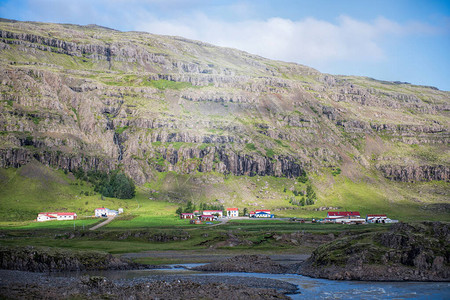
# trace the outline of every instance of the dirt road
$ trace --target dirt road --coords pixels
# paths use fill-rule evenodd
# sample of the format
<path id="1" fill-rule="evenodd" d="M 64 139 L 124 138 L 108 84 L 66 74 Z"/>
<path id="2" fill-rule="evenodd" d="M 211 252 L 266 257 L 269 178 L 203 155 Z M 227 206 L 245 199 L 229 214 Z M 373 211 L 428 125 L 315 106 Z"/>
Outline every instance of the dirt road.
<path id="1" fill-rule="evenodd" d="M 88 230 L 95 230 L 101 227 L 106 225 L 112 221 L 115 217 L 116 216 L 111 216 L 113 217 L 108 217 L 105 221 L 99 224 L 98 224 Z"/>

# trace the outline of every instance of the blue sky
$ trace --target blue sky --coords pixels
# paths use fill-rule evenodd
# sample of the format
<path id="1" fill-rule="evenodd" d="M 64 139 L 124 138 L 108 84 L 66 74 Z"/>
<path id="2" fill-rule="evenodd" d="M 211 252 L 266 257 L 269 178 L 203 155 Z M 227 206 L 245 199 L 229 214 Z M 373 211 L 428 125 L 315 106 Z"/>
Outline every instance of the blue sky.
<path id="1" fill-rule="evenodd" d="M 300 0 L 218 1 L 194 0 L 188 1 L 176 0 L 0 0 L 0 17 L 18 20 L 101 25 L 124 31 L 136 30 L 160 34 L 176 35 L 240 49 L 272 59 L 295 62 L 313 67 L 322 72 L 337 74 L 367 76 L 382 80 L 395 80 L 434 86 L 450 92 L 450 1 L 376 0 L 327 0 L 306 1 Z"/>

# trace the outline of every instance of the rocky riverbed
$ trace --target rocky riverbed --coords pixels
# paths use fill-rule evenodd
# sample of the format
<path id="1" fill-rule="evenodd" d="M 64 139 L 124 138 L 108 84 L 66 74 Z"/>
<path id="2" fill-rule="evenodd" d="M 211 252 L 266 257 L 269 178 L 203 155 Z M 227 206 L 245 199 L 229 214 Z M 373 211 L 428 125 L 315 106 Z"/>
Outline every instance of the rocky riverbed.
<path id="1" fill-rule="evenodd" d="M 227 258 L 223 260 L 200 266 L 192 268 L 195 270 L 202 271 L 227 272 L 236 272 L 259 273 L 281 274 L 288 273 L 292 273 L 292 271 L 299 267 L 300 264 L 283 264 L 273 261 L 269 256 L 261 255 L 239 255 L 231 258 Z"/>
<path id="2" fill-rule="evenodd" d="M 203 275 L 205 276 L 169 275 L 154 275 L 131 279 L 109 280 L 107 278 L 98 276 L 64 277 L 53 276 L 46 273 L 37 273 L 7 270 L 0 270 L 0 297 L 16 299 L 60 299 L 64 298 L 97 299 L 183 299 L 190 298 L 213 299 L 290 299 L 284 294 L 293 294 L 298 290 L 295 285 L 277 280 L 260 278 Z"/>

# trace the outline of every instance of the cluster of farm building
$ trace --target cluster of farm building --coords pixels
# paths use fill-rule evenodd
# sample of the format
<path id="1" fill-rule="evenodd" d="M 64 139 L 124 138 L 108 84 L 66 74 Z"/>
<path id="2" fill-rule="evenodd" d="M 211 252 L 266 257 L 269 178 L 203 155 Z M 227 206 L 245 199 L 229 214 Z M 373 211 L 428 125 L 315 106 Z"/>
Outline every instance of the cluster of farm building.
<path id="1" fill-rule="evenodd" d="M 239 208 L 226 208 L 224 216 L 224 211 L 220 210 L 204 210 L 201 212 L 198 210 L 196 210 L 191 213 L 181 213 L 180 216 L 181 219 L 187 219 L 203 221 L 213 221 L 223 217 L 234 218 L 239 216 Z M 259 210 L 250 211 L 248 216 L 254 218 L 274 218 L 274 216 L 270 210 L 264 209 Z"/>
<path id="2" fill-rule="evenodd" d="M 386 214 L 370 214 L 366 215 L 366 218 L 362 218 L 359 212 L 355 211 L 336 211 L 332 212 L 328 212 L 326 218 L 317 221 L 313 218 L 313 222 L 328 223 L 356 224 L 375 223 L 395 223 L 399 221 L 395 220 L 391 220 Z M 234 218 L 239 216 L 239 208 L 228 208 L 224 211 L 220 210 L 204 210 L 201 212 L 197 210 L 191 213 L 180 213 L 180 219 L 187 219 L 199 221 L 214 221 L 220 218 L 226 217 L 229 218 Z M 271 214 L 271 210 L 265 209 L 261 209 L 259 210 L 251 211 L 245 215 L 251 218 L 274 218 L 274 214 Z"/>
<path id="3" fill-rule="evenodd" d="M 359 212 L 355 211 L 335 211 L 331 212 L 327 212 L 327 217 L 317 221 L 313 219 L 313 222 L 328 223 L 354 224 L 377 223 L 395 223 L 399 221 L 395 220 L 391 220 L 386 214 L 370 214 L 366 215 L 366 218 L 362 218 Z M 224 211 L 220 210 L 204 210 L 201 212 L 197 210 L 191 213 L 180 213 L 180 219 L 190 219 L 192 223 L 198 223 L 203 221 L 207 222 L 216 220 L 223 217 L 232 218 L 239 217 L 239 208 L 228 208 Z M 38 214 L 37 221 L 66 220 L 73 220 L 77 219 L 77 214 L 73 212 L 44 212 Z M 102 207 L 94 209 L 94 217 L 113 217 L 119 214 L 123 213 L 123 209 L 114 210 Z M 271 210 L 267 209 L 259 209 L 261 210 L 250 211 L 246 216 L 253 218 L 274 218 L 274 214 L 271 214 Z"/>
<path id="4" fill-rule="evenodd" d="M 40 222 L 56 220 L 60 221 L 65 220 L 76 220 L 77 218 L 77 214 L 73 212 L 41 212 L 43 213 L 39 213 L 36 220 Z M 119 208 L 118 210 L 114 210 L 102 207 L 103 208 L 96 208 L 94 211 L 94 216 L 97 217 L 112 217 L 117 215 L 123 213 L 123 209 Z"/>

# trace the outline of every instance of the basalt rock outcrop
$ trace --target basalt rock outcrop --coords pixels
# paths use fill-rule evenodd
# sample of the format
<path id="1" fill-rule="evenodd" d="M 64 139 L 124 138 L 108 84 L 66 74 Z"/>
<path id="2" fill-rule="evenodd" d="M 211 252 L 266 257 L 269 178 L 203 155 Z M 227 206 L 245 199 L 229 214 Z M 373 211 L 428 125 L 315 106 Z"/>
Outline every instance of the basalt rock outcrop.
<path id="1" fill-rule="evenodd" d="M 139 265 L 113 256 L 111 254 L 93 251 L 75 251 L 63 249 L 56 249 L 45 247 L 7 247 L 5 246 L 0 248 L 0 269 L 16 270 L 36 272 L 65 271 L 100 270 L 114 270 L 139 268 Z"/>
<path id="2" fill-rule="evenodd" d="M 446 181 L 450 181 L 450 166 L 445 166 L 441 165 L 435 166 L 409 166 L 387 165 L 382 165 L 377 168 L 383 173 L 385 177 L 395 181 L 409 182 L 438 180 Z"/>
<path id="3" fill-rule="evenodd" d="M 310 276 L 338 280 L 368 280 L 391 281 L 403 280 L 418 281 L 450 281 L 450 250 L 449 246 L 450 236 L 450 228 L 448 224 L 436 222 L 429 222 L 417 224 L 394 224 L 391 229 L 385 232 L 364 234 L 341 238 L 317 248 L 299 271 L 302 274 Z"/>
<path id="4" fill-rule="evenodd" d="M 140 185 L 157 177 L 156 173 L 173 171 L 180 174 L 207 173 L 212 172 L 242 176 L 270 176 L 295 178 L 304 174 L 322 172 L 339 167 L 347 174 L 361 178 L 371 171 L 394 181 L 416 182 L 421 181 L 450 181 L 448 156 L 443 155 L 450 140 L 448 116 L 450 96 L 449 92 L 401 82 L 385 82 L 363 77 L 328 75 L 298 64 L 273 61 L 245 52 L 181 38 L 134 32 L 122 32 L 98 26 L 85 26 L 21 22 L 1 20 L 0 29 L 0 167 L 19 167 L 33 160 L 54 167 L 71 171 L 81 168 L 85 170 L 110 170 L 120 167 Z M 375 147 L 366 141 L 377 140 Z"/>

